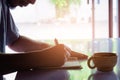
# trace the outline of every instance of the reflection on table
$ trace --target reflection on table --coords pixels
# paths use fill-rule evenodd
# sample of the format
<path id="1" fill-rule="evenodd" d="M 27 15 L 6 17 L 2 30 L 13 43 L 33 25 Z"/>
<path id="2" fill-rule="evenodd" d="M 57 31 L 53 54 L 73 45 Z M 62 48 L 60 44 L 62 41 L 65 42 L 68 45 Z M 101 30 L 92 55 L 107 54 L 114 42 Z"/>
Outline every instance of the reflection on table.
<path id="1" fill-rule="evenodd" d="M 119 80 L 119 75 L 116 71 L 104 72 L 99 71 L 95 70 L 90 70 L 89 68 L 90 73 L 91 74 L 87 75 L 87 71 L 83 69 L 84 70 L 42 70 L 28 71 L 21 71 L 17 73 L 15 80 Z"/>
<path id="2" fill-rule="evenodd" d="M 95 73 L 90 75 L 88 78 L 88 80 L 119 80 L 117 75 L 116 75 L 114 71 L 106 72 L 96 71 Z"/>
<path id="3" fill-rule="evenodd" d="M 65 70 L 35 70 L 31 71 L 22 71 L 17 73 L 15 80 L 69 80 L 69 75 L 67 71 Z"/>

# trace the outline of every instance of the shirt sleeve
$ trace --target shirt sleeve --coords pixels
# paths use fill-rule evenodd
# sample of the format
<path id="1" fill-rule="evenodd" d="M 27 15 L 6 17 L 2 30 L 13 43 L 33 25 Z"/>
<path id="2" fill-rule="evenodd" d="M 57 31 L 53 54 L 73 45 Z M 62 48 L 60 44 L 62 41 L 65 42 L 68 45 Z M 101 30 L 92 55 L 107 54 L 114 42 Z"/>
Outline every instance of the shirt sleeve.
<path id="1" fill-rule="evenodd" d="M 9 12 L 7 16 L 7 29 L 6 42 L 7 46 L 8 45 L 12 43 L 19 38 L 19 35 L 18 30 L 13 19 L 11 14 L 9 10 Z"/>

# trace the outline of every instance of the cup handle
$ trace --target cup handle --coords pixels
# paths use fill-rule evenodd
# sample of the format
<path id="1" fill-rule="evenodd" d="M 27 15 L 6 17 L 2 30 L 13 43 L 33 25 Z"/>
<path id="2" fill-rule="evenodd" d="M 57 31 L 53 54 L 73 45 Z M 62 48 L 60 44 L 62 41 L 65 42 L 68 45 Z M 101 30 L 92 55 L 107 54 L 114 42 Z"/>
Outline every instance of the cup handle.
<path id="1" fill-rule="evenodd" d="M 91 64 L 90 64 L 93 58 L 94 57 L 90 57 L 87 62 L 89 68 L 94 69 L 96 66 L 95 65 L 91 66 Z"/>

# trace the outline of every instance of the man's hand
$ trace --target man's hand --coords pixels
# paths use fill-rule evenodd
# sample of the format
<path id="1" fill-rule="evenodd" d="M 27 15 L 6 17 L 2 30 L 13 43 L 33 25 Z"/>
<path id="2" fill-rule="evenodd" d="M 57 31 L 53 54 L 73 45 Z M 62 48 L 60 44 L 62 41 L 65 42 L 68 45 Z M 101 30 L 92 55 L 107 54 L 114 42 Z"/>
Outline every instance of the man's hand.
<path id="1" fill-rule="evenodd" d="M 80 60 L 84 60 L 88 59 L 88 56 L 82 53 L 71 50 L 70 48 L 64 45 L 64 48 L 66 52 L 66 56 L 69 58 L 70 57 L 75 57 Z"/>

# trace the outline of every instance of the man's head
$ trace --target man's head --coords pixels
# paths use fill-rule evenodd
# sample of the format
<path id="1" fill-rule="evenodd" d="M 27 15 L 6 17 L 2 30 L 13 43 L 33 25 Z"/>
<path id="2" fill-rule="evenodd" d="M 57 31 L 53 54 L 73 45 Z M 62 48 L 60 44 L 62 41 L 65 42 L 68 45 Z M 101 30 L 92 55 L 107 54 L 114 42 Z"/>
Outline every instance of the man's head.
<path id="1" fill-rule="evenodd" d="M 29 4 L 34 4 L 36 0 L 7 0 L 7 2 L 10 8 L 14 8 L 18 6 L 23 7 L 23 6 L 27 6 Z"/>

